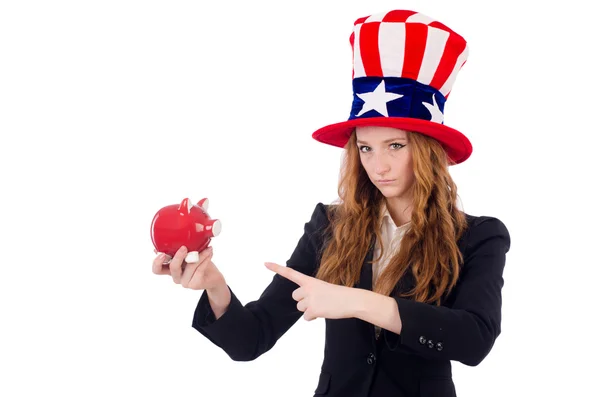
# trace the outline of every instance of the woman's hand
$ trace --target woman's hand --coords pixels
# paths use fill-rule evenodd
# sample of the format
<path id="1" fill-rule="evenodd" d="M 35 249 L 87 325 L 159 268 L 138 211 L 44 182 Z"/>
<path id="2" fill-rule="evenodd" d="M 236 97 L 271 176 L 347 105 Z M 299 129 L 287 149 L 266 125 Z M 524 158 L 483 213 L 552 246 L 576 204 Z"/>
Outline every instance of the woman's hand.
<path id="1" fill-rule="evenodd" d="M 187 248 L 183 245 L 176 253 L 172 259 L 164 254 L 160 254 L 154 259 L 152 267 L 154 274 L 161 275 L 170 275 L 176 284 L 181 284 L 184 288 L 188 288 L 194 290 L 209 290 L 224 284 L 224 278 L 212 261 L 213 249 L 209 247 L 200 252 L 198 262 L 186 263 L 184 260 L 187 254 Z"/>
<path id="2" fill-rule="evenodd" d="M 291 268 L 278 265 L 266 261 L 265 266 L 271 270 L 299 285 L 298 289 L 294 290 L 292 297 L 298 302 L 297 306 L 298 310 L 304 312 L 304 316 L 305 320 L 309 321 L 319 318 L 337 319 L 354 317 L 359 303 L 357 299 L 358 295 L 356 290 L 348 287 L 331 284 L 299 272 Z"/>

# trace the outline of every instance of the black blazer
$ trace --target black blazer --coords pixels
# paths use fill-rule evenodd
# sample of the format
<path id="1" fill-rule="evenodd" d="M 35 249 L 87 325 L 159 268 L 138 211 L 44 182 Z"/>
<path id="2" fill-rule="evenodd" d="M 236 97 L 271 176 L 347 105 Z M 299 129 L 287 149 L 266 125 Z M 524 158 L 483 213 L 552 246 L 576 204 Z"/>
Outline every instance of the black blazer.
<path id="1" fill-rule="evenodd" d="M 396 297 L 402 324 L 401 335 L 383 329 L 380 338 L 376 339 L 373 325 L 356 318 L 332 320 L 326 319 L 326 333 L 324 355 L 320 376 L 316 383 L 315 396 L 349 397 L 456 396 L 451 369 L 451 359 L 472 366 L 478 365 L 490 351 L 501 330 L 501 294 L 505 256 L 510 246 L 510 236 L 504 224 L 496 218 L 484 216 L 476 217 L 467 214 L 469 229 L 458 242 L 465 261 L 458 284 L 450 296 L 439 307 Z M 233 292 L 228 310 L 216 321 L 204 290 L 194 313 L 192 327 L 226 352 L 235 361 L 250 361 L 270 350 L 278 340 L 303 314 L 297 308 L 291 293 L 299 286 L 275 273 L 272 281 L 257 300 L 243 306 Z M 287 263 L 290 267 L 313 277 L 316 272 L 324 239 L 322 231 L 327 226 L 326 205 L 318 203 L 309 222 L 305 224 L 304 233 Z M 372 259 L 375 238 L 362 269 L 360 281 L 355 287 L 371 290 L 372 268 L 366 261 Z M 412 285 L 411 275 L 401 279 L 395 289 L 405 290 Z"/>

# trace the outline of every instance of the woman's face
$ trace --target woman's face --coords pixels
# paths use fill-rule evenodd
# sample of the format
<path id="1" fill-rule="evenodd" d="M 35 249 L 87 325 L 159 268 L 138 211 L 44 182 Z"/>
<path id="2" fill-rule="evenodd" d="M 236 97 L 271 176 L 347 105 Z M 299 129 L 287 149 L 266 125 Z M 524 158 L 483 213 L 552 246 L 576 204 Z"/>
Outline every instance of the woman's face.
<path id="1" fill-rule="evenodd" d="M 367 126 L 356 128 L 357 145 L 361 162 L 371 181 L 387 199 L 399 199 L 409 202 L 412 198 L 410 191 L 414 181 L 414 177 L 411 150 L 407 147 L 409 143 L 406 131 L 389 127 Z"/>

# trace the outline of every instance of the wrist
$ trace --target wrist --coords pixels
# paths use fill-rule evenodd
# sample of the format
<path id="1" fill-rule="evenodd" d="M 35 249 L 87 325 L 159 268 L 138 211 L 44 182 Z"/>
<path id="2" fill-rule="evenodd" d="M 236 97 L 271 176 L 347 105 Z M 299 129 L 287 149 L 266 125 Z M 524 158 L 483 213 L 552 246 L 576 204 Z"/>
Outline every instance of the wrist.
<path id="1" fill-rule="evenodd" d="M 214 286 L 210 287 L 206 289 L 210 303 L 213 308 L 222 310 L 223 311 L 228 307 L 231 299 L 229 288 L 223 276 L 220 275 Z"/>
<path id="2" fill-rule="evenodd" d="M 370 298 L 368 294 L 364 293 L 368 291 L 358 288 L 351 288 L 350 291 L 351 296 L 349 300 L 351 303 L 351 317 L 355 317 L 361 319 L 365 318 L 366 311 L 368 310 L 368 304 L 367 300 Z"/>

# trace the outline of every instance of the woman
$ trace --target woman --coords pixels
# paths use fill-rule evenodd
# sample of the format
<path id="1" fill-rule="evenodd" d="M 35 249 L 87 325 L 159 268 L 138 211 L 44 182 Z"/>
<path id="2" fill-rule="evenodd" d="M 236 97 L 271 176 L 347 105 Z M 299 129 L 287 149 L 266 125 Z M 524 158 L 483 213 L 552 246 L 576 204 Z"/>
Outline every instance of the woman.
<path id="1" fill-rule="evenodd" d="M 326 324 L 325 355 L 314 395 L 341 396 L 456 396 L 450 362 L 454 360 L 475 367 L 487 356 L 499 334 L 501 322 L 501 294 L 505 256 L 510 246 L 510 236 L 504 224 L 495 217 L 469 215 L 456 208 L 457 190 L 447 168 L 465 161 L 473 151 L 465 135 L 443 124 L 443 108 L 456 76 L 467 58 L 467 45 L 463 38 L 439 22 L 413 11 L 398 10 L 359 19 L 350 38 L 354 54 L 353 73 L 354 102 L 349 120 L 322 128 L 312 135 L 317 141 L 345 148 L 339 188 L 340 202 L 330 205 L 318 203 L 297 246 L 285 267 L 270 263 L 265 266 L 277 273 L 258 300 L 242 305 L 212 261 L 212 248 L 205 249 L 197 263 L 182 263 L 187 253 L 185 246 L 164 266 L 165 255 L 158 255 L 153 264 L 154 273 L 171 275 L 183 288 L 204 289 L 193 318 L 193 327 L 237 361 L 251 361 L 272 348 L 277 341 L 302 315 L 307 320 L 324 317 Z"/>

